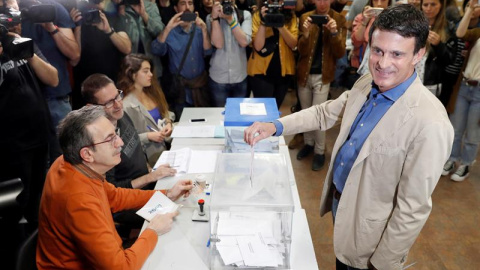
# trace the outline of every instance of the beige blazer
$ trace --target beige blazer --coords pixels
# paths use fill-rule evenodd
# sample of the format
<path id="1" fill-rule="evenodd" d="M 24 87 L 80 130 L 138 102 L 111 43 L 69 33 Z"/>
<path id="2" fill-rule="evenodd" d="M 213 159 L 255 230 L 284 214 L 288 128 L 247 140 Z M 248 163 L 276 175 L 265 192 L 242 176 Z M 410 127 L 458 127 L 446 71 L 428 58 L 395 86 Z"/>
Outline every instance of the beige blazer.
<path id="1" fill-rule="evenodd" d="M 443 166 L 450 154 L 454 135 L 453 127 L 441 102 L 425 88 L 417 77 L 403 95 L 395 102 L 378 123 L 366 140 L 348 176 L 338 207 L 334 229 L 334 250 L 337 258 L 344 263 L 356 268 L 367 269 L 369 261 L 378 269 L 401 269 L 409 250 L 423 227 L 431 211 L 432 206 L 431 195 L 441 175 Z M 320 212 L 322 216 L 331 210 L 333 193 L 333 175 L 332 168 L 336 155 L 343 144 L 359 111 L 366 100 L 371 89 L 372 78 L 369 73 L 358 80 L 351 90 L 345 92 L 338 98 L 279 119 L 285 128 L 283 134 L 291 134 L 318 129 L 326 130 L 337 124 L 341 124 L 340 131 L 332 152 L 332 156 L 324 185 L 321 199 Z"/>
<path id="2" fill-rule="evenodd" d="M 141 103 L 134 94 L 128 94 L 123 100 L 123 106 L 124 112 L 126 112 L 131 119 L 139 135 L 143 150 L 146 154 L 149 164 L 152 168 L 154 166 L 160 155 L 166 148 L 164 142 L 160 143 L 155 142 L 151 141 L 147 138 L 147 133 L 151 131 L 146 127 L 149 126 L 157 129 L 157 124 L 148 111 Z M 171 121 L 171 115 L 175 116 L 171 112 L 168 117 Z"/>

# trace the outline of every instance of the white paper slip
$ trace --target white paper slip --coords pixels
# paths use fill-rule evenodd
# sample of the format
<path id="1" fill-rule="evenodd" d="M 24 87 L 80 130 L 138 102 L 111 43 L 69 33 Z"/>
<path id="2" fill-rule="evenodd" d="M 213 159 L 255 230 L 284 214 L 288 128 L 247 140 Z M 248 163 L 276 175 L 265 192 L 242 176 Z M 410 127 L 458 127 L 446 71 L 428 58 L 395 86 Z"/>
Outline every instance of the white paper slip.
<path id="1" fill-rule="evenodd" d="M 267 115 L 267 113 L 266 108 L 264 103 L 240 103 L 240 114 L 243 115 Z"/>
<path id="2" fill-rule="evenodd" d="M 166 196 L 161 192 L 155 192 L 148 202 L 139 210 L 136 213 L 140 216 L 149 221 L 158 214 L 164 214 L 174 212 L 181 206 L 173 202 Z"/>
<path id="3" fill-rule="evenodd" d="M 162 152 L 154 167 L 156 169 L 163 164 L 169 164 L 173 168 L 177 170 L 177 174 L 190 173 L 213 173 L 215 170 L 217 155 L 222 151 L 218 150 L 193 150 L 189 148 L 181 148 L 183 149 Z"/>

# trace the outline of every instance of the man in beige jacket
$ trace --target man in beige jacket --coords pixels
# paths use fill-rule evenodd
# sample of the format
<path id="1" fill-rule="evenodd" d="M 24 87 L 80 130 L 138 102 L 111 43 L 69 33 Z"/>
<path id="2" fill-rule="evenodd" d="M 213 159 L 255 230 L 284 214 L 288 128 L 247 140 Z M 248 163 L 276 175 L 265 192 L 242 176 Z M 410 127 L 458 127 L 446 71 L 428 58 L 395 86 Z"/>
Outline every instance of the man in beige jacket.
<path id="1" fill-rule="evenodd" d="M 401 269 L 406 260 L 407 254 L 428 218 L 432 207 L 431 196 L 441 174 L 443 165 L 449 156 L 453 140 L 453 129 L 442 104 L 421 83 L 414 68 L 425 53 L 425 46 L 428 35 L 428 22 L 422 13 L 410 5 L 398 5 L 384 10 L 378 17 L 371 29 L 369 42 L 371 51 L 369 62 L 370 73 L 360 78 L 350 91 L 344 92 L 340 97 L 269 123 L 255 123 L 245 131 L 245 141 L 252 145 L 268 136 L 290 134 L 318 129 L 326 130 L 340 123 L 340 131 L 332 152 L 332 156 L 322 194 L 320 211 L 322 216 L 332 209 L 334 218 L 334 250 L 338 260 L 337 269 Z"/>

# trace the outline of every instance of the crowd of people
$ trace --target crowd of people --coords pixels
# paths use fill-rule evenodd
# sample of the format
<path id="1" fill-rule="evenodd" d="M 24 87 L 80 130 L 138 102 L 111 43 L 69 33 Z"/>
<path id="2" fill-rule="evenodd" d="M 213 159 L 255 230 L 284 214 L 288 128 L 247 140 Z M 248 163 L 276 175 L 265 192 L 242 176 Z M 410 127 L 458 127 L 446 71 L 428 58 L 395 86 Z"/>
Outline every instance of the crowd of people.
<path id="1" fill-rule="evenodd" d="M 345 76 L 353 76 L 355 80 L 371 72 L 370 63 L 381 52 L 371 46 L 373 25 L 383 10 L 403 3 L 393 0 L 354 0 L 346 17 L 342 11 L 348 0 L 297 0 L 294 5 L 282 2 L 243 0 L 230 1 L 194 0 L 125 1 L 119 0 L 0 0 L 0 13 L 10 16 L 33 5 L 47 5 L 55 10 L 55 20 L 38 23 L 35 18 L 26 17 L 16 23 L 0 20 L 0 118 L 7 128 L 0 136 L 0 146 L 4 150 L 0 182 L 19 177 L 24 187 L 18 199 L 19 208 L 8 212 L 9 219 L 0 220 L 3 229 L 14 231 L 11 239 L 26 232 L 18 230 L 18 221 L 23 217 L 29 222 L 27 233 L 37 229 L 39 222 L 47 227 L 60 220 L 58 211 L 50 215 L 46 209 L 55 207 L 45 198 L 62 190 L 66 201 L 70 191 L 59 189 L 58 182 L 65 170 L 80 170 L 85 176 L 101 180 L 104 174 L 112 186 L 94 187 L 103 190 L 107 196 L 117 188 L 152 190 L 156 180 L 175 174 L 175 170 L 167 165 L 151 170 L 163 150 L 168 149 L 170 135 L 184 107 L 223 107 L 228 97 L 273 97 L 280 108 L 288 89 L 296 90 L 300 108 L 305 109 L 324 103 L 329 99 L 331 85 L 350 87 Z M 429 30 L 424 54 L 415 63 L 415 73 L 423 84 L 445 106 L 454 129 L 453 149 L 441 172 L 455 181 L 462 181 L 469 176 L 469 168 L 475 161 L 480 141 L 480 30 L 480 5 L 475 1 L 465 0 L 460 8 L 454 0 L 407 1 L 428 19 Z M 296 156 L 299 160 L 313 154 L 312 170 L 320 170 L 325 164 L 325 131 L 317 129 L 303 132 L 303 145 Z M 112 218 L 118 224 L 126 224 L 128 229 L 137 228 L 143 223 L 129 208 L 140 203 L 102 201 L 116 208 Z M 99 147 L 112 146 L 121 158 L 118 162 L 110 163 L 93 155 Z M 30 38 L 33 42 L 31 55 L 19 57 L 12 39 Z M 102 118 L 112 123 L 114 132 L 96 143 L 93 139 L 98 133 L 88 134 L 92 125 L 108 129 Z M 40 253 L 40 266 L 46 268 L 54 267 L 60 262 L 47 253 Z M 188 195 L 190 184 L 186 179 L 170 197 Z M 79 109 L 91 117 L 78 127 L 67 121 L 78 121 Z M 53 233 L 40 230 L 42 240 L 41 245 L 47 245 L 54 237 Z M 18 247 L 2 246 L 2 250 L 13 255 Z M 114 262 L 104 262 L 104 267 L 122 264 L 122 259 Z M 78 164 L 93 164 L 102 169 L 90 171 L 92 166 L 83 167 Z M 41 201 L 44 184 L 51 191 Z M 86 107 L 101 107 L 104 114 L 92 111 Z M 102 220 L 107 227 L 112 225 L 109 220 Z M 121 243 L 120 238 L 112 236 L 115 242 Z M 80 138 L 69 138 L 72 132 Z M 143 204 L 147 193 L 141 193 Z M 154 231 L 167 231 L 153 226 Z M 400 52 L 391 57 L 402 58 Z"/>

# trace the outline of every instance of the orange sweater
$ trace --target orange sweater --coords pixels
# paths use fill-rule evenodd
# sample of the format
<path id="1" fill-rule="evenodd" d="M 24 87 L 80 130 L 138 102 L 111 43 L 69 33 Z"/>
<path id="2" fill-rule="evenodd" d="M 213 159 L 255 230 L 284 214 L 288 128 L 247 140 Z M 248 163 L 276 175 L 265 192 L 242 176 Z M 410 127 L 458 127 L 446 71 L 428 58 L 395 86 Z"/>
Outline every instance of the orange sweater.
<path id="1" fill-rule="evenodd" d="M 84 165 L 78 165 L 74 166 L 64 160 L 61 155 L 50 168 L 45 184 L 40 205 L 39 228 L 37 251 L 37 269 L 140 269 L 155 246 L 158 238 L 156 232 L 150 229 L 145 230 L 131 248 L 124 250 L 122 246 L 122 241 L 116 231 L 111 213 L 127 209 L 141 208 L 156 191 L 150 191 L 116 188 L 100 175 Z"/>

